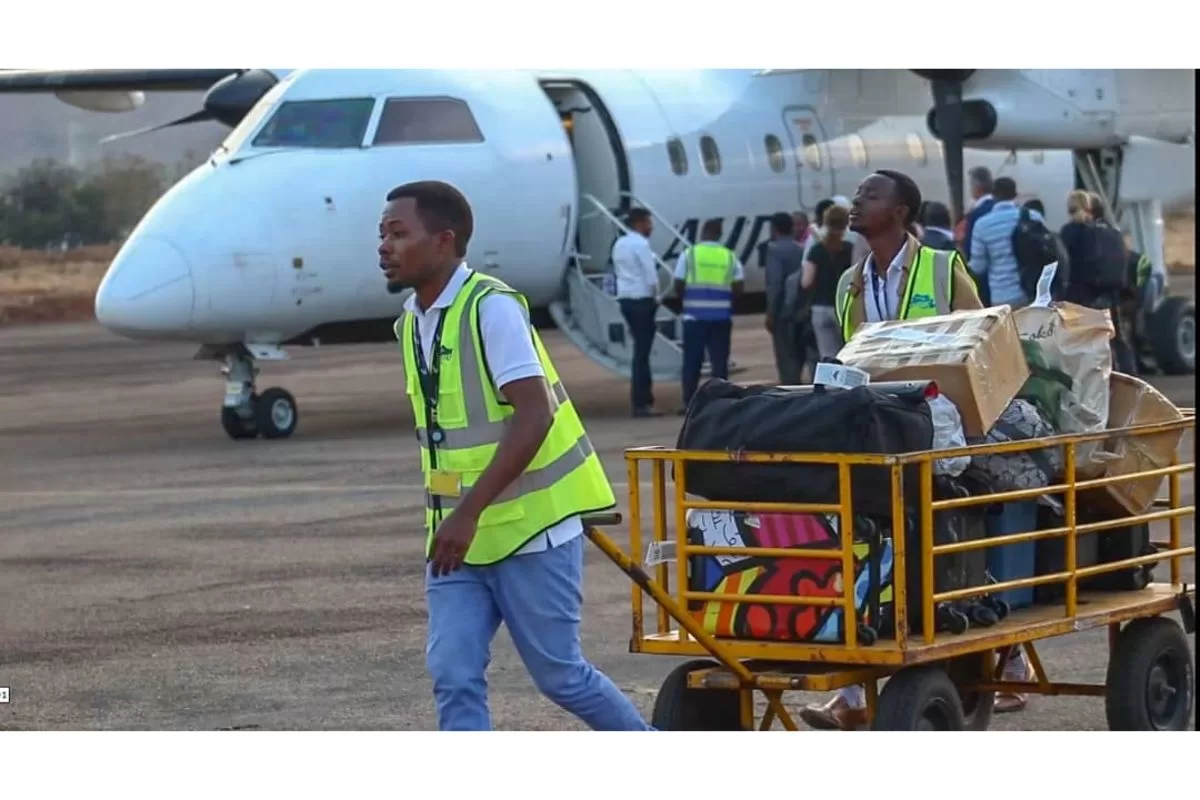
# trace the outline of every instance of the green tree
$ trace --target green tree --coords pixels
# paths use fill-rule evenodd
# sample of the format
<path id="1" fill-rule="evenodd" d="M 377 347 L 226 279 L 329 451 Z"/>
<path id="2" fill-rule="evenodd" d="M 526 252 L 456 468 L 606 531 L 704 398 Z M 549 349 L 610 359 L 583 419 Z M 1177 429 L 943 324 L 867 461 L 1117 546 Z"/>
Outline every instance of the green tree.
<path id="1" fill-rule="evenodd" d="M 23 169 L 0 187 L 0 241 L 19 247 L 35 249 L 67 243 L 71 245 L 116 243 L 122 241 L 168 186 L 174 171 L 161 164 L 133 156 L 106 159 L 84 172 L 52 160 L 39 160 Z"/>

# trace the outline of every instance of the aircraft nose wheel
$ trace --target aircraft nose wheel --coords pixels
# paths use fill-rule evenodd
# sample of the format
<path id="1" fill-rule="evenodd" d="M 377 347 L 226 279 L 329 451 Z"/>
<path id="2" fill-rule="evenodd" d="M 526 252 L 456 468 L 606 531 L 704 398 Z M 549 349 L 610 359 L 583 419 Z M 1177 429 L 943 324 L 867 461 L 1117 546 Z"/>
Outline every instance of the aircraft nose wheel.
<path id="1" fill-rule="evenodd" d="M 293 433 L 298 422 L 298 411 L 294 397 L 282 388 L 270 388 L 261 394 L 251 393 L 248 409 L 222 408 L 221 417 L 222 426 L 229 437 L 236 440 L 251 439 L 261 436 L 267 439 L 287 438 Z"/>
<path id="2" fill-rule="evenodd" d="M 267 390 L 254 401 L 254 415 L 259 434 L 265 438 L 272 439 L 289 437 L 294 430 L 298 421 L 298 413 L 294 397 L 284 389 L 272 388 Z"/>

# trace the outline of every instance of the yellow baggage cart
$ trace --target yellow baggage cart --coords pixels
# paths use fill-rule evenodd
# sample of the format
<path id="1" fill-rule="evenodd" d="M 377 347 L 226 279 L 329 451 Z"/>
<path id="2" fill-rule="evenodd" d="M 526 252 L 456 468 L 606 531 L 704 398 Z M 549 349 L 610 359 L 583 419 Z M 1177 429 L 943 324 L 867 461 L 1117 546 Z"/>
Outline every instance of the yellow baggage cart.
<path id="1" fill-rule="evenodd" d="M 900 455 L 693 452 L 654 446 L 626 449 L 628 476 L 628 549 L 601 530 L 622 522 L 621 514 L 598 515 L 587 519 L 587 537 L 633 580 L 631 652 L 696 658 L 675 668 L 662 683 L 652 719 L 659 729 L 736 730 L 798 729 L 781 696 L 790 691 L 827 691 L 864 684 L 870 728 L 877 730 L 987 729 L 996 692 L 1104 697 L 1108 724 L 1112 730 L 1177 730 L 1189 727 L 1194 699 L 1194 669 L 1187 635 L 1195 630 L 1195 588 L 1184 581 L 1185 559 L 1195 574 L 1194 500 L 1184 503 L 1184 480 L 1194 489 L 1194 461 L 1175 456 L 1168 466 L 1085 480 L 1076 479 L 1076 451 L 1084 443 L 1121 438 L 1131 447 L 1156 437 L 1194 438 L 1194 409 L 1184 409 L 1181 420 L 1108 431 Z M 716 636 L 697 607 L 741 603 L 784 610 L 803 606 L 840 608 L 842 621 L 862 620 L 853 580 L 840 580 L 840 595 L 753 594 L 690 591 L 689 564 L 697 556 L 732 556 L 762 559 L 839 559 L 842 575 L 856 575 L 851 469 L 863 465 L 889 468 L 892 488 L 890 634 L 876 637 L 856 624 L 844 624 L 836 641 L 787 641 Z M 697 462 L 830 464 L 838 471 L 839 503 L 829 504 L 713 502 L 687 494 L 687 468 Z M 687 539 L 687 516 L 690 509 L 837 515 L 840 547 L 820 549 L 703 546 Z M 1062 446 L 1064 482 L 1048 487 L 934 501 L 934 462 L 949 457 L 1031 450 Z M 1060 536 L 1065 550 L 1065 567 L 1056 573 L 935 593 L 934 557 Z M 956 508 L 1034 499 L 1053 494 L 1063 506 L 1063 526 L 935 546 L 934 514 Z M 1108 629 L 1108 672 L 1104 685 L 1051 681 L 1034 642 L 1102 626 Z M 937 630 L 935 605 L 1048 583 L 1063 585 L 1062 601 L 1015 609 L 993 624 L 954 632 Z M 1167 539 L 1153 540 L 1154 554 L 1086 566 L 1076 564 L 1079 538 L 1138 523 L 1165 523 Z M 1142 514 L 1104 514 L 1098 522 L 1078 523 L 1076 513 L 1106 487 L 1149 479 L 1166 484 L 1167 493 Z M 1100 574 L 1169 562 L 1169 574 L 1137 591 L 1091 591 L 1079 585 Z M 914 470 L 919 477 L 918 509 L 919 551 L 906 553 L 904 477 Z M 1020 683 L 1001 680 L 1001 665 L 1014 648 L 1023 648 L 1037 679 Z M 920 586 L 906 586 L 907 560 L 921 559 Z M 920 619 L 910 625 L 908 594 L 920 593 Z M 650 620 L 644 613 L 646 594 L 658 607 Z M 650 498 L 647 504 L 641 481 L 649 471 Z M 765 697 L 765 711 L 759 715 L 756 693 Z M 1166 615 L 1178 612 L 1183 625 Z"/>

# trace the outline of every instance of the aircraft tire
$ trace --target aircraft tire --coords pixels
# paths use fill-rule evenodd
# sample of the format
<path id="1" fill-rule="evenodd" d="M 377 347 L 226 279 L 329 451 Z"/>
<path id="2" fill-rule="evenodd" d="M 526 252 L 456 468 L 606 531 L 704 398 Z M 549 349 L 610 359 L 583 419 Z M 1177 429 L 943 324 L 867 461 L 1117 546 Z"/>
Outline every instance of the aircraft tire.
<path id="1" fill-rule="evenodd" d="M 1166 375 L 1178 375 L 1195 374 L 1195 329 L 1194 304 L 1183 296 L 1168 296 L 1148 320 L 1147 333 L 1158 368 Z"/>
<path id="2" fill-rule="evenodd" d="M 277 439 L 290 437 L 295 430 L 299 417 L 296 402 L 293 396 L 283 388 L 269 388 L 254 400 L 254 416 L 257 429 L 260 435 L 268 439 Z"/>
<path id="3" fill-rule="evenodd" d="M 239 415 L 236 409 L 228 407 L 221 407 L 221 423 L 224 430 L 231 439 L 236 440 L 254 439 L 259 435 L 254 418 L 246 419 Z"/>

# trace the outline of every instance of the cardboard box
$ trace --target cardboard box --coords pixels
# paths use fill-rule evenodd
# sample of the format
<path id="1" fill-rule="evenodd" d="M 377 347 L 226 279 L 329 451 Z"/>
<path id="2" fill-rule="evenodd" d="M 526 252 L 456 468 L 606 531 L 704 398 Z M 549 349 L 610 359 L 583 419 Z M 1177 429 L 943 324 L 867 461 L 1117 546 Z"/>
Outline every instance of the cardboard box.
<path id="1" fill-rule="evenodd" d="M 1148 383 L 1123 373 L 1112 372 L 1110 385 L 1108 430 L 1184 419 L 1183 415 L 1173 403 Z M 1186 430 L 1151 435 L 1116 437 L 1106 440 L 1098 456 L 1105 462 L 1103 477 L 1112 477 L 1171 466 Z M 1114 516 L 1136 515 L 1147 512 L 1168 478 L 1159 476 L 1139 479 L 1131 482 L 1108 486 L 1083 492 L 1080 501 L 1102 507 Z"/>
<path id="2" fill-rule="evenodd" d="M 943 394 L 958 406 L 966 437 L 982 437 L 987 433 L 1030 376 L 1013 315 L 1008 305 L 913 320 L 864 324 L 836 356 L 841 362 L 866 370 L 873 381 L 934 380 Z"/>

